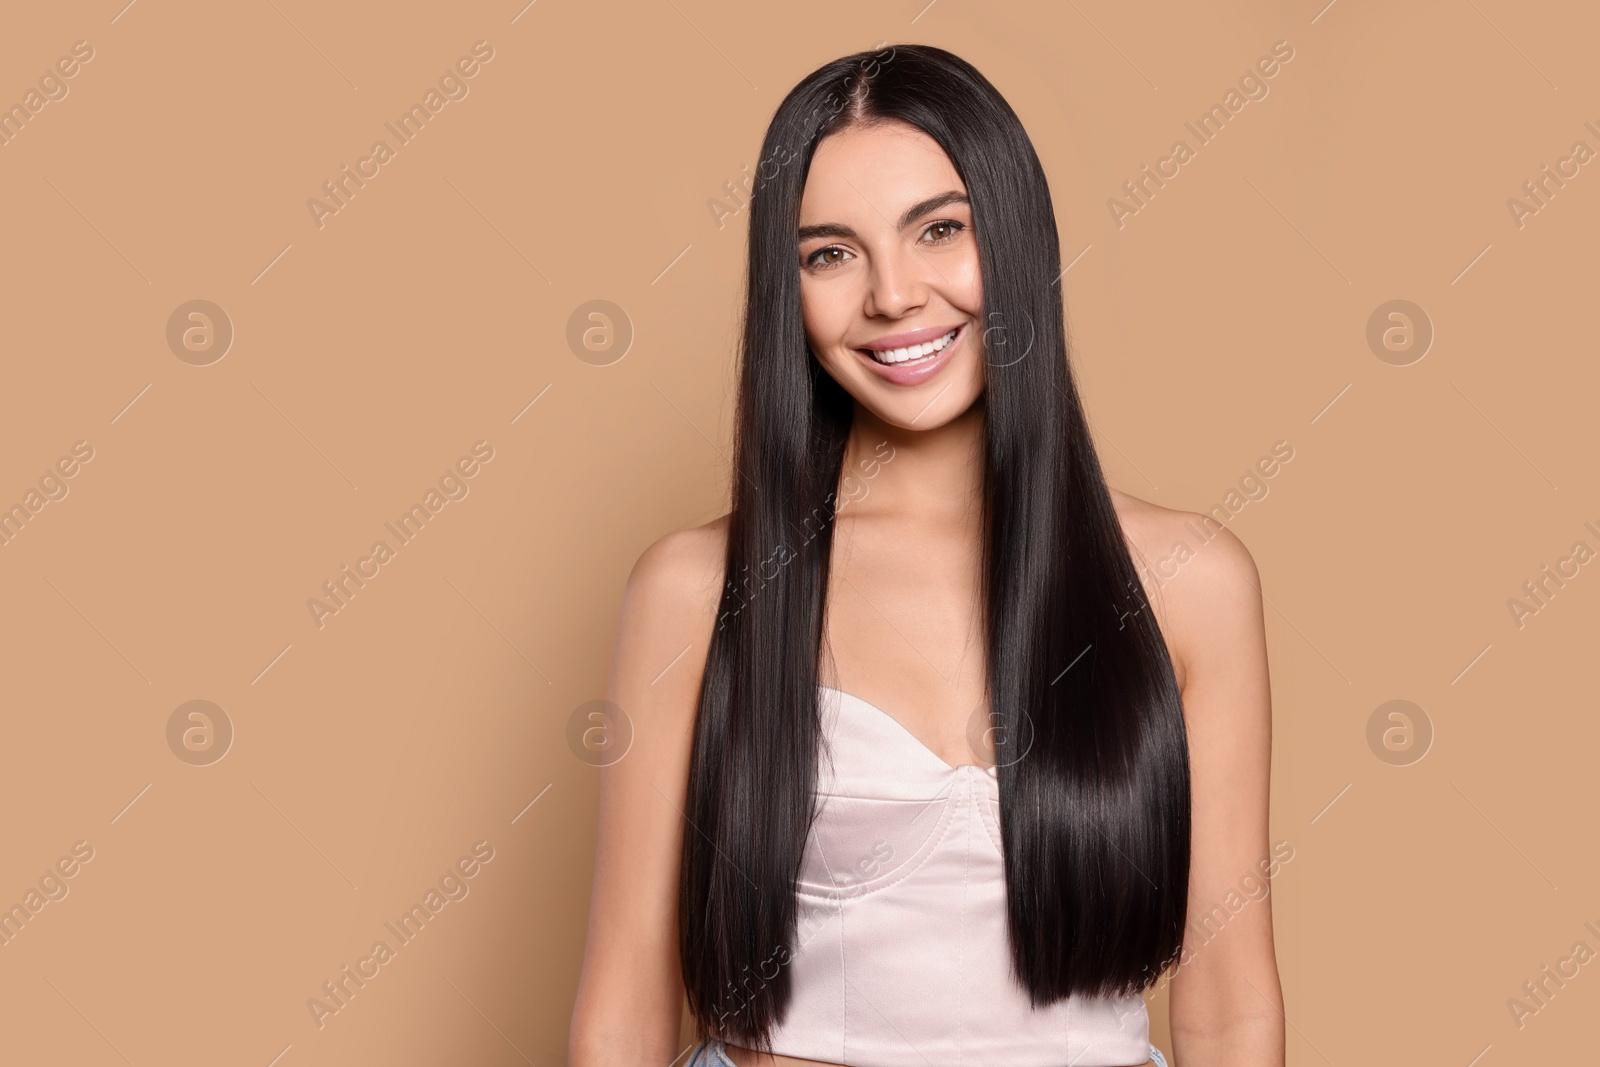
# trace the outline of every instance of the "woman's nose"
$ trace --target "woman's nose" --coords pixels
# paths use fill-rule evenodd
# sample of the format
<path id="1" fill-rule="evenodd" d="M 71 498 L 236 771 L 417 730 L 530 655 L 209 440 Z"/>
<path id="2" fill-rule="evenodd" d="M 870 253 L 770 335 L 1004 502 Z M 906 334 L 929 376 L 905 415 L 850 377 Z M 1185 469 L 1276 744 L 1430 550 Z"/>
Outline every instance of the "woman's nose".
<path id="1" fill-rule="evenodd" d="M 925 274 L 931 267 L 914 252 L 896 252 L 875 259 L 870 275 L 866 313 L 897 319 L 925 302 L 929 286 Z"/>

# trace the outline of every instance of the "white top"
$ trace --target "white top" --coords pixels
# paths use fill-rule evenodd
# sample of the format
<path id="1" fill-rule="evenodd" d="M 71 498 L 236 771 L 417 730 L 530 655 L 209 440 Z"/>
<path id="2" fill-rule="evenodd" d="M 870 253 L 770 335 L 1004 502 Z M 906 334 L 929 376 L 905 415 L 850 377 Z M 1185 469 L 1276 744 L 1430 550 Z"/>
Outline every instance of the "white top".
<path id="1" fill-rule="evenodd" d="M 797 889 L 799 944 L 791 951 L 793 998 L 772 1039 L 775 1054 L 869 1067 L 994 1067 L 1127 1067 L 1150 1059 L 1148 1017 L 1142 996 L 1095 998 L 1074 996 L 1037 1011 L 1011 972 L 996 772 L 969 764 L 952 768 L 885 712 L 850 694 L 819 685 L 825 748 L 818 770 L 819 814 L 808 839 Z"/>

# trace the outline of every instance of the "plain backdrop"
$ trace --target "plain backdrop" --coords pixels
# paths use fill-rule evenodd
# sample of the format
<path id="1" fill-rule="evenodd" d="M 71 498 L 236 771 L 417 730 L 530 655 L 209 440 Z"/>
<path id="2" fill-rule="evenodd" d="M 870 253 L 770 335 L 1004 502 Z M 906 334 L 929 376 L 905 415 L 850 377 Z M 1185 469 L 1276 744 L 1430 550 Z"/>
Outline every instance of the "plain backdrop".
<path id="1" fill-rule="evenodd" d="M 1592 6 L 1481 0 L 1385 3 L 836 3 L 749 5 L 719 0 L 353 5 L 102 0 L 17 8 L 0 40 L 0 130 L 0 194 L 7 204 L 0 270 L 0 507 L 17 507 L 0 548 L 5 658 L 0 906 L 22 906 L 0 945 L 0 1060 L 86 1064 L 560 1064 L 584 940 L 598 780 L 569 738 L 574 715 L 603 694 L 623 580 L 649 542 L 724 510 L 747 216 L 738 194 L 778 100 L 820 63 L 885 43 L 936 43 L 974 62 L 1012 102 L 1048 171 L 1060 233 L 1072 354 L 1110 483 L 1171 508 L 1218 512 L 1252 551 L 1264 579 L 1274 702 L 1273 840 L 1293 849 L 1271 882 L 1292 1064 L 1558 1063 L 1586 1048 L 1600 995 L 1600 867 L 1592 843 L 1600 482 L 1595 470 L 1594 243 L 1600 212 L 1600 90 Z M 1182 140 L 1192 155 L 1142 203 L 1124 190 Z M 363 965 L 371 977 L 334 1013 L 307 1003 Z M 410 942 L 389 928 L 432 890 L 436 910 Z M 1293 55 L 1268 78 L 1240 83 L 1281 42 Z M 1229 121 L 1205 142 L 1189 128 L 1217 104 Z M 1166 992 L 1152 992 L 1152 1035 L 1167 1048 Z M 405 142 L 389 129 L 417 103 L 428 121 Z M 407 540 L 391 530 L 416 504 L 429 520 Z M 1269 478 L 1250 475 L 1283 442 L 1293 453 Z"/>

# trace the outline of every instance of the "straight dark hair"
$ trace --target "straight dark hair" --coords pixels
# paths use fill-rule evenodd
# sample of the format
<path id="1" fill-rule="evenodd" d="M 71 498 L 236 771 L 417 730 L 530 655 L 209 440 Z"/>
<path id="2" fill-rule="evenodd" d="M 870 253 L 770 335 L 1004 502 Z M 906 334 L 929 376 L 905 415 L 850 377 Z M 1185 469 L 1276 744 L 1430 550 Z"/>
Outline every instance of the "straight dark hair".
<path id="1" fill-rule="evenodd" d="M 1127 995 L 1152 985 L 1181 952 L 1190 856 L 1190 782 L 1181 699 L 1162 635 L 1147 605 L 1098 461 L 1068 362 L 1058 236 L 1046 177 L 1021 122 L 997 90 L 972 65 L 939 47 L 902 45 L 843 57 L 806 76 L 783 100 L 766 132 L 752 200 L 725 585 L 701 687 L 689 769 L 678 911 L 682 973 L 690 1007 L 703 1034 L 767 1052 L 792 995 L 788 954 L 797 932 L 796 881 L 812 819 L 821 734 L 818 678 L 835 504 L 854 402 L 810 353 L 802 321 L 797 234 L 801 194 L 817 143 L 841 129 L 899 121 L 921 130 L 941 145 L 969 190 L 980 260 L 985 348 L 983 523 L 986 682 L 996 746 L 1011 955 L 1015 977 L 1037 1007 L 1080 995 Z"/>

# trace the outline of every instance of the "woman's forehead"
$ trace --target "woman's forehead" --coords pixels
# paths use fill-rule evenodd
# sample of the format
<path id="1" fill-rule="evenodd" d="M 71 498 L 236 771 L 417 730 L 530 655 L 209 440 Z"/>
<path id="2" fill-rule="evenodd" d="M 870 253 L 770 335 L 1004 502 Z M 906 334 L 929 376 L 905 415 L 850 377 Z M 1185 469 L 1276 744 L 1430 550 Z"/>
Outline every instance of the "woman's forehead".
<path id="1" fill-rule="evenodd" d="M 799 223 L 803 226 L 843 220 L 845 215 L 892 226 L 905 208 L 947 190 L 966 191 L 952 163 L 937 142 L 920 130 L 899 124 L 850 128 L 823 139 L 813 157 L 801 199 Z"/>

